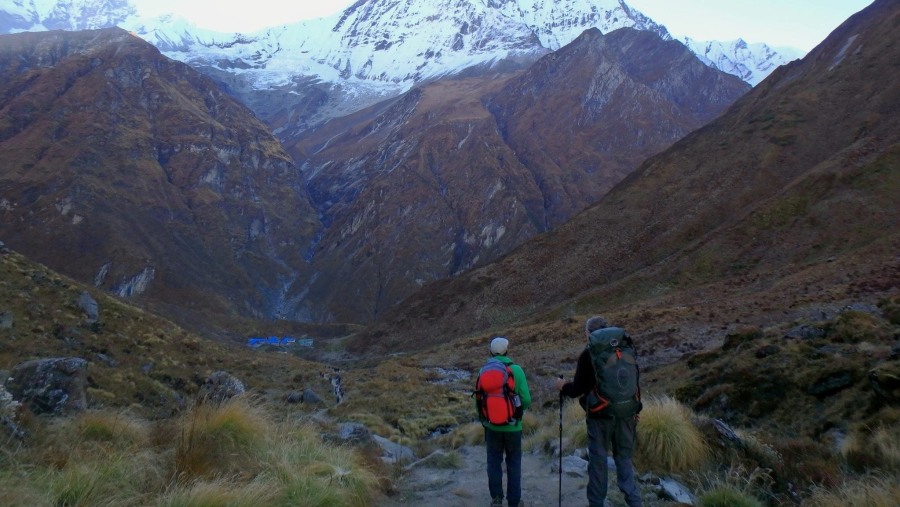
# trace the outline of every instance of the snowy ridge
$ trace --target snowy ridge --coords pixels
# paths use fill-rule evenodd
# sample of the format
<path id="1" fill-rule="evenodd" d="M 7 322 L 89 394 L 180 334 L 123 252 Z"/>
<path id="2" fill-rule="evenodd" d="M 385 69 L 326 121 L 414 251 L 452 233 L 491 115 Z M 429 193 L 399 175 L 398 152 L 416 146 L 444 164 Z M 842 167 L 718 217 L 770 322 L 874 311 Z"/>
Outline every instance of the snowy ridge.
<path id="1" fill-rule="evenodd" d="M 625 27 L 651 31 L 668 41 L 672 39 L 666 28 L 619 0 L 360 0 L 343 11 L 328 17 L 279 26 L 251 33 L 223 33 L 206 30 L 172 15 L 152 19 L 138 17 L 129 0 L 14 0 L 0 8 L 0 31 L 6 33 L 52 29 L 91 29 L 117 25 L 147 40 L 167 56 L 200 68 L 237 75 L 254 90 L 278 90 L 302 94 L 296 87 L 299 81 L 325 84 L 345 101 L 359 98 L 357 106 L 406 91 L 417 83 L 456 73 L 474 67 L 489 69 L 501 62 L 530 62 L 573 41 L 588 28 L 598 28 L 603 34 Z M 686 38 L 683 42 L 707 64 L 737 76 L 754 86 L 778 66 L 803 55 L 802 51 L 736 41 L 696 41 Z"/>
<path id="2" fill-rule="evenodd" d="M 748 43 L 741 39 L 730 41 L 696 41 L 686 36 L 682 42 L 705 63 L 710 66 L 736 76 L 753 86 L 759 83 L 777 67 L 803 57 L 805 53 L 798 49 L 786 47 L 773 48 L 763 43 Z"/>
<path id="3" fill-rule="evenodd" d="M 0 8 L 0 33 L 14 33 L 30 31 L 98 29 L 117 25 L 136 15 L 136 8 L 127 0 L 6 0 Z"/>
<path id="4" fill-rule="evenodd" d="M 605 33 L 624 27 L 651 30 L 667 40 L 672 39 L 665 28 L 618 0 L 414 0 L 397 1 L 370 0 L 359 2 L 333 16 L 276 27 L 249 34 L 225 34 L 206 31 L 174 18 L 133 21 L 126 27 L 155 45 L 167 56 L 195 65 L 213 67 L 244 75 L 259 89 L 287 86 L 299 76 L 316 78 L 327 83 L 341 84 L 343 88 L 362 86 L 369 90 L 406 91 L 416 83 L 459 72 L 474 66 L 490 67 L 500 61 L 531 60 L 567 44 L 589 28 L 596 27 Z"/>

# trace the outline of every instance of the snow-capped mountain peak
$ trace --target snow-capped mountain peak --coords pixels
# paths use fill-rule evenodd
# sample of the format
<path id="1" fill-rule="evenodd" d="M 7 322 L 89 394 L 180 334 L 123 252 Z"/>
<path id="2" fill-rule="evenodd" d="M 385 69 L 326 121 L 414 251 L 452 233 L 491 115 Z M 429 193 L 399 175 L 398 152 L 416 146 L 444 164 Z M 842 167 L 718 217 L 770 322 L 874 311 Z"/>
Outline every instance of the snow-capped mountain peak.
<path id="1" fill-rule="evenodd" d="M 789 62 L 803 57 L 805 53 L 799 49 L 784 47 L 774 48 L 764 43 L 748 43 L 742 39 L 738 39 L 730 41 L 698 41 L 686 36 L 682 42 L 706 64 L 739 77 L 746 82 L 754 86 L 760 82 L 776 68 Z"/>
<path id="2" fill-rule="evenodd" d="M 558 50 L 592 27 L 606 33 L 625 27 L 654 32 L 665 40 L 673 39 L 666 28 L 620 0 L 360 0 L 343 11 L 328 17 L 273 27 L 253 33 L 223 33 L 204 30 L 187 21 L 171 16 L 150 19 L 138 17 L 130 0 L 13 0 L 12 5 L 0 8 L 0 32 L 52 29 L 85 29 L 116 25 L 131 31 L 158 47 L 166 56 L 185 62 L 231 83 L 237 93 L 271 92 L 304 95 L 311 82 L 329 95 L 328 116 L 346 113 L 407 90 L 419 83 L 473 69 L 489 70 L 527 65 L 548 52 Z M 706 63 L 755 85 L 777 66 L 802 55 L 801 51 L 735 41 L 723 42 L 682 41 Z M 310 124 L 326 119 L 319 114 L 305 119 Z"/>

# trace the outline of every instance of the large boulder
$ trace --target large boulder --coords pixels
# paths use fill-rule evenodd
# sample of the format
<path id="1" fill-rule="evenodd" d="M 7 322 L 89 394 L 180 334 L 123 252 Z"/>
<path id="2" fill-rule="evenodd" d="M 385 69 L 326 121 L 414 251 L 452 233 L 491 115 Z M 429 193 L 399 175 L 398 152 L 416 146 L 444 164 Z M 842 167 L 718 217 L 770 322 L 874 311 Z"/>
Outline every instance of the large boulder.
<path id="1" fill-rule="evenodd" d="M 395 464 L 410 463 L 416 460 L 415 452 L 410 448 L 375 434 L 372 434 L 371 437 L 382 450 L 382 455 L 381 460 L 386 463 L 391 464 Z"/>
<path id="2" fill-rule="evenodd" d="M 71 357 L 67 358 L 51 358 L 27 361 L 14 367 L 10 373 L 10 377 L 6 382 L 6 388 L 14 398 L 27 406 L 33 413 L 57 415 L 81 411 L 87 408 L 86 389 L 86 377 L 87 361 L 82 358 Z"/>
<path id="3" fill-rule="evenodd" d="M 221 402 L 244 393 L 246 389 L 243 382 L 233 375 L 224 371 L 216 371 L 207 377 L 200 390 L 201 397 L 211 401 Z"/>

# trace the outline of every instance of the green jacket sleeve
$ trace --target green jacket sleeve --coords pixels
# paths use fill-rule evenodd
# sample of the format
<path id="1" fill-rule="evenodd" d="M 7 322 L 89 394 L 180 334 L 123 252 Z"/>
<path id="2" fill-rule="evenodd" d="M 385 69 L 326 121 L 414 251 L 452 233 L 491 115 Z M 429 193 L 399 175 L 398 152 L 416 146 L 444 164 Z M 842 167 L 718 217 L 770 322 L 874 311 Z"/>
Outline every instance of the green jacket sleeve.
<path id="1" fill-rule="evenodd" d="M 532 399 L 524 370 L 519 365 L 515 364 L 511 366 L 513 374 L 516 388 L 515 390 L 521 399 L 523 408 L 528 409 L 532 403 Z"/>

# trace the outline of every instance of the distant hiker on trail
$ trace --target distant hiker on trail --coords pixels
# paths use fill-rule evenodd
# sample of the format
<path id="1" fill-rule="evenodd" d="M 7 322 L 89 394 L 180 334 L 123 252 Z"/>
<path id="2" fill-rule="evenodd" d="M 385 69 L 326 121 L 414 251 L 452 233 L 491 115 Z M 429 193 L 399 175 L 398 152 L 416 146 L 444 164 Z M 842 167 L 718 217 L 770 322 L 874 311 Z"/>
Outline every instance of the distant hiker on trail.
<path id="1" fill-rule="evenodd" d="M 488 483 L 492 507 L 502 507 L 504 495 L 502 463 L 505 455 L 507 474 L 506 496 L 509 507 L 520 506 L 521 494 L 522 420 L 523 412 L 531 406 L 531 397 L 525 374 L 522 368 L 507 357 L 508 341 L 505 337 L 495 337 L 490 344 L 491 357 L 480 370 L 474 392 L 479 419 L 484 427 L 487 462 Z"/>
<path id="2" fill-rule="evenodd" d="M 588 345 L 579 357 L 573 382 L 566 382 L 562 379 L 557 379 L 557 388 L 564 397 L 580 397 L 579 402 L 585 410 L 589 445 L 589 480 L 586 493 L 590 507 L 603 507 L 607 494 L 608 482 L 607 453 L 611 449 L 616 466 L 618 487 L 624 494 L 628 507 L 641 507 L 642 501 L 635 480 L 632 459 L 635 445 L 636 425 L 641 407 L 639 385 L 639 375 L 633 343 L 630 336 L 621 328 L 610 326 L 602 316 L 593 316 L 586 320 L 585 329 Z"/>

